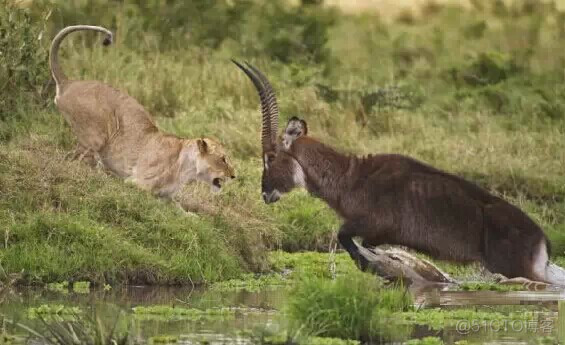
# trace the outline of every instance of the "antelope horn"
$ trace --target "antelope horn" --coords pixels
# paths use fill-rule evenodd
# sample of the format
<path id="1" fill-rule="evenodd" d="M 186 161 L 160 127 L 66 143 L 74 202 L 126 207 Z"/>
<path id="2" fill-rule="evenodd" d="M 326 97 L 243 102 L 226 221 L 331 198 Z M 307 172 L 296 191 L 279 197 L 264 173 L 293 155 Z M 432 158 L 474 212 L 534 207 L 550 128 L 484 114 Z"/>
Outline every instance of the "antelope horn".
<path id="1" fill-rule="evenodd" d="M 274 145 L 276 145 L 277 136 L 278 132 L 278 121 L 279 111 L 276 96 L 272 86 L 264 74 L 255 67 L 246 61 L 245 63 L 259 78 L 262 82 L 265 89 L 267 101 L 269 112 L 269 116 L 271 132 L 271 139 Z"/>
<path id="2" fill-rule="evenodd" d="M 262 121 L 262 129 L 261 140 L 263 153 L 273 151 L 275 143 L 272 139 L 273 137 L 271 133 L 271 119 L 269 103 L 266 89 L 261 79 L 255 75 L 252 71 L 238 62 L 232 59 L 231 61 L 241 69 L 250 79 L 253 83 L 259 95 L 261 103 Z"/>

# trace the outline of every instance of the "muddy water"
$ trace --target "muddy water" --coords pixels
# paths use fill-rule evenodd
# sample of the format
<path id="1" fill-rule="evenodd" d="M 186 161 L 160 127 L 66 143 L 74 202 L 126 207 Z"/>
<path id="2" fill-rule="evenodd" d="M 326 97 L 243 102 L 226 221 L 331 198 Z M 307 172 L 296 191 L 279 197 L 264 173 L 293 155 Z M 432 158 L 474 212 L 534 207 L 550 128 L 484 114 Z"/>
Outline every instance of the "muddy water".
<path id="1" fill-rule="evenodd" d="M 501 312 L 505 314 L 526 311 L 533 312 L 536 317 L 532 320 L 517 320 L 509 317 L 493 320 L 461 320 L 439 332 L 435 333 L 426 327 L 419 327 L 420 334 L 418 336 L 433 334 L 442 338 L 446 344 L 452 344 L 458 341 L 465 340 L 470 343 L 485 344 L 548 344 L 565 344 L 565 332 L 559 332 L 559 321 L 558 304 L 560 300 L 565 300 L 565 291 L 538 291 L 534 292 L 524 291 L 499 292 L 491 291 L 443 291 L 436 289 L 431 289 L 427 291 L 419 291 L 414 294 L 415 303 L 421 308 L 462 309 L 471 309 L 483 311 Z"/>
<path id="2" fill-rule="evenodd" d="M 258 292 L 225 292 L 172 288 L 126 287 L 107 291 L 92 291 L 86 294 L 49 291 L 42 289 L 23 289 L 0 295 L 0 313 L 6 318 L 34 327 L 41 327 L 39 321 L 30 319 L 28 314 L 29 308 L 50 305 L 76 306 L 87 313 L 95 309 L 97 314 L 108 326 L 116 323 L 116 318 L 125 321 L 138 343 L 156 344 L 159 338 L 154 337 L 170 336 L 179 344 L 260 344 L 258 333 L 275 332 L 285 329 L 285 318 L 280 311 L 287 295 L 286 290 L 280 289 Z M 543 344 L 551 344 L 550 337 L 558 338 L 557 301 L 565 298 L 560 292 L 460 292 L 435 290 L 420 292 L 415 298 L 422 306 L 447 308 L 470 308 L 491 311 L 507 312 L 527 309 L 539 312 L 535 321 L 504 320 L 488 321 L 461 321 L 454 325 L 438 330 L 425 326 L 411 325 L 406 333 L 406 325 L 397 325 L 404 335 L 396 343 L 410 339 L 431 336 L 440 337 L 447 345 L 463 340 L 478 344 Z M 235 308 L 236 312 L 234 318 L 206 321 L 174 320 L 159 316 L 143 317 L 133 315 L 132 307 L 162 305 L 179 307 L 205 309 L 223 307 Z M 11 343 L 25 343 L 23 330 L 7 327 L 7 332 L 19 336 Z"/>

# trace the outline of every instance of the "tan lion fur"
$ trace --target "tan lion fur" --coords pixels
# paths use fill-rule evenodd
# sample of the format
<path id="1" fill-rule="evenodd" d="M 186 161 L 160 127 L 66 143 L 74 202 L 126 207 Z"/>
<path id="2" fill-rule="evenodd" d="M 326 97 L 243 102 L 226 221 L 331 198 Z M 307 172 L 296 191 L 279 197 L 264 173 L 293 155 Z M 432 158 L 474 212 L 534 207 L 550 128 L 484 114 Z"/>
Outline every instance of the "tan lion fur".
<path id="1" fill-rule="evenodd" d="M 161 132 L 156 126 L 148 112 L 132 97 L 127 94 L 99 81 L 71 81 L 64 74 L 58 63 L 58 51 L 61 41 L 71 32 L 81 30 L 91 30 L 106 33 L 105 44 L 110 44 L 113 36 L 109 30 L 95 26 L 78 25 L 67 27 L 60 31 L 52 42 L 50 54 L 50 65 L 57 89 L 55 103 L 74 133 L 84 154 L 93 153 L 97 160 L 113 173 L 159 196 L 171 199 L 186 182 L 193 180 L 203 181 L 211 185 L 213 190 L 219 190 L 225 181 L 234 178 L 234 170 L 226 160 L 225 152 L 220 144 L 210 138 L 194 139 L 185 139 Z"/>

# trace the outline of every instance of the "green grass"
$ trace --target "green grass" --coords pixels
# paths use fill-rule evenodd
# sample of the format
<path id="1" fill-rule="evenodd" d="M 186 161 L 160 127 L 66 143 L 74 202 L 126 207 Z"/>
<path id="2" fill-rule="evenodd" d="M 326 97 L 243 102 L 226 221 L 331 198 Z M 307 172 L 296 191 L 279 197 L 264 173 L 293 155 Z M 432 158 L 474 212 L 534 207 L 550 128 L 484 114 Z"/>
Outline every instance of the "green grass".
<path id="1" fill-rule="evenodd" d="M 282 251 L 271 251 L 268 256 L 268 262 L 273 272 L 266 274 L 245 274 L 240 278 L 223 281 L 215 283 L 210 288 L 219 291 L 232 291 L 245 290 L 251 292 L 263 291 L 269 289 L 278 289 L 282 287 L 291 287 L 300 282 L 304 276 L 308 276 L 326 279 L 332 279 L 339 276 L 346 276 L 351 274 L 355 274 L 359 271 L 347 253 L 339 253 L 335 254 L 329 253 L 312 252 L 290 253 Z"/>
<path id="2" fill-rule="evenodd" d="M 411 304 L 410 295 L 402 289 L 385 289 L 381 287 L 378 280 L 372 275 L 354 271 L 347 275 L 338 276 L 335 280 L 308 275 L 303 276 L 295 285 L 289 295 L 285 311 L 289 321 L 290 334 L 306 336 L 340 337 L 346 339 L 364 339 L 393 338 L 401 333 L 402 328 L 397 325 L 392 326 L 388 321 L 393 312 L 409 309 Z"/>
<path id="3" fill-rule="evenodd" d="M 262 254 L 261 247 L 238 232 L 238 248 L 228 241 L 234 235 L 228 232 L 239 230 L 226 224 L 219 224 L 214 217 L 188 217 L 174 207 L 154 198 L 150 195 L 105 174 L 62 159 L 60 153 L 47 154 L 38 147 L 30 151 L 11 149 L 0 153 L 0 174 L 3 196 L 0 202 L 3 231 L 0 235 L 4 246 L 0 256 L 4 269 L 9 272 L 23 272 L 24 282 L 35 283 L 85 280 L 100 283 L 129 282 L 165 284 L 206 282 L 232 278 L 253 267 Z M 246 253 L 239 252 L 245 247 Z M 250 258 L 247 262 L 244 255 Z"/>
<path id="4" fill-rule="evenodd" d="M 347 253 L 339 253 L 335 254 L 329 253 L 305 252 L 299 253 L 289 253 L 281 251 L 272 251 L 269 255 L 269 262 L 274 271 L 281 273 L 285 273 L 292 279 L 298 279 L 302 276 L 313 276 L 321 278 L 333 278 L 340 275 L 355 274 L 358 270 L 356 266 Z"/>
<path id="5" fill-rule="evenodd" d="M 228 59 L 250 60 L 267 74 L 278 93 L 282 123 L 295 114 L 308 120 L 310 133 L 340 150 L 357 154 L 396 152 L 406 154 L 469 179 L 516 204 L 541 225 L 553 243 L 553 259 L 562 264 L 565 253 L 565 186 L 563 179 L 565 133 L 565 50 L 565 15 L 545 5 L 523 6 L 518 3 L 496 8 L 488 4 L 467 10 L 454 6 L 436 6 L 419 17 L 385 21 L 374 14 L 350 15 L 319 7 L 291 7 L 282 2 L 178 2 L 173 6 L 110 3 L 98 1 L 35 2 L 17 24 L 3 19 L 0 26 L 10 33 L 1 41 L 7 48 L 0 63 L 18 73 L 3 73 L 6 67 L 0 67 L 0 154 L 0 263 L 7 273 L 24 273 L 20 283 L 41 283 L 82 280 L 98 283 L 196 284 L 238 278 L 249 272 L 263 272 L 271 267 L 266 253 L 271 249 L 328 251 L 333 247 L 340 220 L 323 203 L 301 192 L 292 192 L 275 205 L 265 206 L 260 199 L 260 119 L 257 94 L 245 76 Z M 101 80 L 129 93 L 149 109 L 163 130 L 186 137 L 211 136 L 223 142 L 234 161 L 238 177 L 219 196 L 212 196 L 204 185 L 188 185 L 179 201 L 199 209 L 200 217 L 185 217 L 173 207 L 101 171 L 63 159 L 77 141 L 52 103 L 54 86 L 47 87 L 46 47 L 58 28 L 75 23 L 96 23 L 116 30 L 116 44 L 103 49 L 92 33 L 72 35 L 61 49 L 62 67 L 71 78 Z M 473 275 L 475 269 L 449 264 L 448 272 L 458 276 Z M 0 18 L 6 18 L 17 10 L 0 5 Z M 211 19 L 186 21 L 186 17 Z M 167 20 L 155 20 L 154 12 Z"/>

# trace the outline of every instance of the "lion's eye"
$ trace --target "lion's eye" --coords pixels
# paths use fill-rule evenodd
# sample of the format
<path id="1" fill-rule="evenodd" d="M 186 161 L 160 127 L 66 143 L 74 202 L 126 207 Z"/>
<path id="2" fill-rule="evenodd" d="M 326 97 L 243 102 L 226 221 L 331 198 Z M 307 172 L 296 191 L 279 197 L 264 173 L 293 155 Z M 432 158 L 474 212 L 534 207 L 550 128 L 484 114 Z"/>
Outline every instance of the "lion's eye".
<path id="1" fill-rule="evenodd" d="M 222 162 L 227 164 L 227 162 L 225 158 L 225 157 L 220 158 L 222 159 Z"/>

